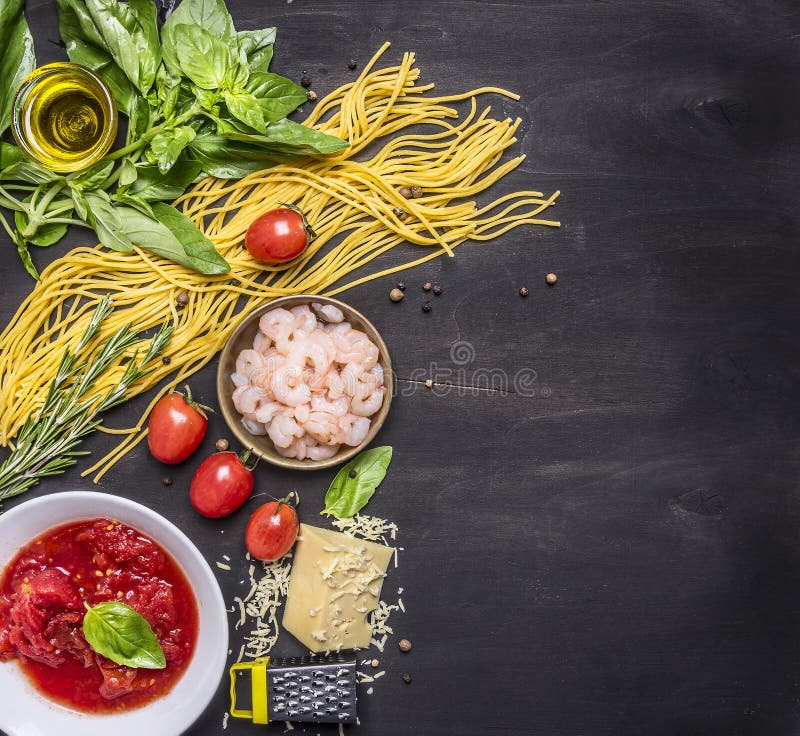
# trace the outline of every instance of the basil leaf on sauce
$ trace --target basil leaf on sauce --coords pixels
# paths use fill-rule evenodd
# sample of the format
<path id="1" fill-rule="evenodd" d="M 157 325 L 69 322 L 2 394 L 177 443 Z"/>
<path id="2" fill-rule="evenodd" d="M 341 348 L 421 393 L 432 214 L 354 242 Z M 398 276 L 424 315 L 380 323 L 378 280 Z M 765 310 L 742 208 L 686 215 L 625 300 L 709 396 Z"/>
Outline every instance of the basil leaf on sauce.
<path id="1" fill-rule="evenodd" d="M 136 668 L 153 669 L 162 669 L 166 667 L 165 655 L 152 629 L 146 619 L 131 607 L 119 601 L 109 601 L 90 607 L 85 603 L 87 609 L 83 623 L 83 630 L 86 640 L 96 652 L 118 664 Z"/>
<path id="2" fill-rule="evenodd" d="M 362 452 L 341 468 L 333 480 L 325 496 L 325 507 L 321 513 L 334 516 L 339 519 L 352 517 L 366 505 L 385 476 L 392 457 L 392 446 L 380 446 Z"/>

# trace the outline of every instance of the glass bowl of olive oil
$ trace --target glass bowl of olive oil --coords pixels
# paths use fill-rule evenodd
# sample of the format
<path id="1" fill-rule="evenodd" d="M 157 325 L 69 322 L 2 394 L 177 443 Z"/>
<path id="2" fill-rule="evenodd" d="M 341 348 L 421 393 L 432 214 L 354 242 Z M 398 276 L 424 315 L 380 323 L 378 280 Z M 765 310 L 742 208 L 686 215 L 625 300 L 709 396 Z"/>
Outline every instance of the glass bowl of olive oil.
<path id="1" fill-rule="evenodd" d="M 116 137 L 118 118 L 117 109 L 110 90 L 98 76 L 85 67 L 67 62 L 55 62 L 36 69 L 23 81 L 13 101 L 12 132 L 20 148 L 31 158 L 44 167 L 60 173 L 80 171 L 99 161 L 109 150 Z"/>

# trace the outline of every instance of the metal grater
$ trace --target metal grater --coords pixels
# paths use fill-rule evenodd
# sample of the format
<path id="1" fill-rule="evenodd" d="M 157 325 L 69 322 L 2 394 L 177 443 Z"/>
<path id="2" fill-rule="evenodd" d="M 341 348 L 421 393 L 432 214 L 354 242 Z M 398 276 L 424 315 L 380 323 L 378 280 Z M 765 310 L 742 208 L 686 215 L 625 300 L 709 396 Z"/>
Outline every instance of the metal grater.
<path id="1" fill-rule="evenodd" d="M 250 719 L 255 723 L 266 723 L 272 721 L 286 721 L 347 724 L 356 723 L 356 656 L 337 653 L 328 655 L 312 655 L 288 658 L 265 658 L 232 666 L 230 670 L 231 680 L 231 716 Z M 252 693 L 252 710 L 247 711 L 236 708 L 236 673 L 240 670 L 250 670 Z"/>

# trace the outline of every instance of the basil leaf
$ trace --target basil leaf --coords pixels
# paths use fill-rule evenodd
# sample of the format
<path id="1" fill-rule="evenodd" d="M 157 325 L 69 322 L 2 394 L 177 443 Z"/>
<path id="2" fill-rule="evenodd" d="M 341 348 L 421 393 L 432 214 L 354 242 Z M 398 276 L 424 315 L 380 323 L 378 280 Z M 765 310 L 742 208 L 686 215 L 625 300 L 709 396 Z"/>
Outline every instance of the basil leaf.
<path id="1" fill-rule="evenodd" d="M 139 72 L 142 85 L 140 88 L 144 94 L 151 88 L 156 78 L 157 73 L 161 67 L 161 46 L 158 31 L 156 4 L 151 0 L 128 0 L 128 7 L 136 20 L 137 26 L 132 35 L 139 51 Z"/>
<path id="2" fill-rule="evenodd" d="M 296 155 L 315 154 L 326 154 L 338 152 L 350 146 L 347 142 L 339 138 L 329 135 L 287 119 L 268 125 L 264 135 L 251 137 L 250 140 L 272 146 L 285 149 Z"/>
<path id="3" fill-rule="evenodd" d="M 85 222 L 89 223 L 89 205 L 82 191 L 78 188 L 70 187 L 70 195 L 75 207 L 75 211 L 79 218 Z"/>
<path id="4" fill-rule="evenodd" d="M 237 34 L 238 47 L 240 52 L 246 58 L 251 74 L 258 72 L 268 72 L 273 53 L 273 46 L 276 36 L 276 29 L 272 27 L 266 29 L 249 31 L 242 31 Z"/>
<path id="5" fill-rule="evenodd" d="M 220 88 L 233 67 L 234 61 L 230 47 L 202 27 L 184 24 L 179 24 L 174 27 L 172 38 L 181 52 L 177 60 L 179 70 L 197 86 L 203 89 L 211 90 Z"/>
<path id="6" fill-rule="evenodd" d="M 119 190 L 110 196 L 114 201 L 132 208 L 140 212 L 151 219 L 156 219 L 155 213 L 149 203 L 137 195 L 127 192 Z"/>
<path id="7" fill-rule="evenodd" d="M 84 196 L 88 207 L 88 222 L 94 229 L 101 243 L 107 247 L 120 252 L 130 252 L 132 248 L 132 242 L 124 229 L 121 212 L 112 205 L 104 191 L 85 192 Z"/>
<path id="8" fill-rule="evenodd" d="M 153 669 L 162 669 L 166 667 L 166 660 L 163 650 L 150 625 L 144 617 L 128 605 L 118 601 L 107 601 L 87 608 L 83 623 L 83 633 L 88 643 L 96 652 L 117 664 L 136 668 Z"/>
<path id="9" fill-rule="evenodd" d="M 11 165 L 27 161 L 27 157 L 19 147 L 2 141 L 0 141 L 0 172 Z"/>
<path id="10" fill-rule="evenodd" d="M 0 172 L 0 181 L 11 181 L 16 180 L 34 184 L 38 184 L 57 181 L 55 180 L 64 179 L 58 174 L 42 167 L 37 164 L 23 155 L 22 159 L 3 168 Z M 15 154 L 13 158 L 18 158 Z"/>
<path id="11" fill-rule="evenodd" d="M 183 0 L 173 11 L 162 26 L 162 38 L 171 36 L 176 26 L 182 24 L 194 25 L 205 29 L 214 36 L 227 44 L 233 45 L 236 41 L 236 33 L 232 19 L 223 0 Z"/>
<path id="12" fill-rule="evenodd" d="M 339 519 L 352 517 L 366 505 L 385 476 L 392 457 L 392 446 L 380 446 L 362 452 L 340 469 L 334 478 L 325 496 L 325 507 L 321 513 L 334 516 Z"/>
<path id="13" fill-rule="evenodd" d="M 67 180 L 70 187 L 75 187 L 82 190 L 94 189 L 103 184 L 110 174 L 114 166 L 114 162 L 109 162 L 105 164 L 97 164 L 84 171 L 68 175 Z"/>
<path id="14" fill-rule="evenodd" d="M 172 200 L 183 194 L 186 189 L 198 176 L 201 170 L 200 163 L 181 157 L 166 174 L 161 174 L 156 166 L 137 166 L 138 177 L 131 187 L 131 192 L 148 201 Z"/>
<path id="15" fill-rule="evenodd" d="M 135 165 L 128 159 L 126 158 L 122 160 L 120 167 L 120 171 L 118 179 L 118 183 L 120 187 L 128 187 L 136 181 L 138 176 L 138 171 Z"/>
<path id="16" fill-rule="evenodd" d="M 36 64 L 33 40 L 23 12 L 23 0 L 3 0 L 0 4 L 0 135 L 10 126 L 12 115 L 12 103 L 18 87 L 25 77 L 34 70 Z"/>
<path id="17" fill-rule="evenodd" d="M 67 232 L 68 226 L 62 223 L 49 223 L 45 222 L 39 226 L 34 234 L 25 238 L 28 243 L 41 247 L 46 247 L 54 244 L 60 240 Z M 23 231 L 28 227 L 29 219 L 25 213 L 20 211 L 16 211 L 14 216 L 16 226 L 19 231 Z M 64 217 L 69 217 L 69 214 L 65 214 Z"/>
<path id="18" fill-rule="evenodd" d="M 205 175 L 228 179 L 237 179 L 278 164 L 294 160 L 296 156 L 283 154 L 276 150 L 241 142 L 229 140 L 221 135 L 197 135 L 189 148 L 192 159 L 197 163 Z"/>
<path id="19" fill-rule="evenodd" d="M 265 119 L 269 122 L 276 122 L 288 115 L 307 100 L 307 93 L 305 89 L 286 78 L 276 74 L 268 73 L 251 73 L 246 89 L 256 98 Z"/>
<path id="20" fill-rule="evenodd" d="M 227 91 L 223 93 L 223 97 L 230 113 L 236 118 L 252 128 L 259 132 L 263 132 L 265 128 L 265 118 L 258 100 L 251 94 L 246 92 L 237 94 Z"/>
<path id="21" fill-rule="evenodd" d="M 150 143 L 149 151 L 162 174 L 167 173 L 175 163 L 183 150 L 195 138 L 195 130 L 188 126 L 181 126 L 174 128 L 166 129 L 153 137 Z"/>
<path id="22" fill-rule="evenodd" d="M 173 207 L 157 201 L 152 206 L 155 220 L 131 208 L 119 208 L 123 218 L 126 233 L 133 243 L 149 251 L 180 264 L 209 275 L 224 273 L 230 270 L 229 265 L 219 254 L 212 243 L 201 233 L 193 222 Z"/>

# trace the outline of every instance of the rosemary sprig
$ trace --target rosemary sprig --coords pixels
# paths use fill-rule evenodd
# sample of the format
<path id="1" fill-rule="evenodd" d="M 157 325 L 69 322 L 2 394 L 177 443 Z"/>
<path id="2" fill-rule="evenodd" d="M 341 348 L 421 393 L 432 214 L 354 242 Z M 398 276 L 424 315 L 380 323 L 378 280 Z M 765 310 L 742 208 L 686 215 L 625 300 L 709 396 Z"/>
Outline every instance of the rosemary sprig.
<path id="1" fill-rule="evenodd" d="M 45 401 L 40 410 L 27 418 L 17 437 L 16 447 L 0 466 L 0 502 L 28 490 L 42 478 L 62 473 L 89 452 L 77 449 L 83 438 L 102 423 L 101 414 L 124 401 L 130 386 L 149 372 L 148 364 L 163 351 L 171 336 L 172 326 L 164 325 L 152 339 L 144 356 L 138 360 L 138 351 L 129 359 L 119 383 L 103 393 L 94 391 L 97 380 L 118 362 L 139 339 L 139 334 L 128 325 L 123 326 L 108 338 L 91 362 L 80 362 L 80 355 L 98 331 L 111 310 L 110 297 L 104 297 L 95 310 L 85 331 L 73 349 L 66 348 L 55 376 L 50 383 Z"/>

